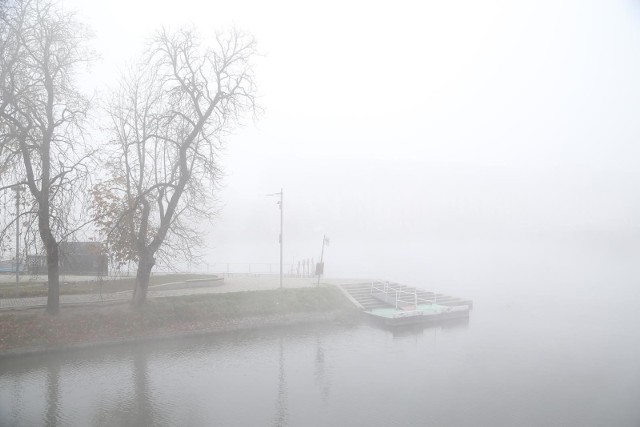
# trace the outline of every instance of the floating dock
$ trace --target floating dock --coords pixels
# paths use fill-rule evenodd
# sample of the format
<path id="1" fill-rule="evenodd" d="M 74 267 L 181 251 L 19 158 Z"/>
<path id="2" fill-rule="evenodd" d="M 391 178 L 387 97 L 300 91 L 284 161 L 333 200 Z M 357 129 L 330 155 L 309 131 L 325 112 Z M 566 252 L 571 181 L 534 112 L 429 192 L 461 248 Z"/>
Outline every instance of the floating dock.
<path id="1" fill-rule="evenodd" d="M 345 284 L 339 286 L 352 302 L 366 313 L 388 325 L 396 325 L 437 321 L 468 317 L 469 313 L 473 306 L 473 301 L 427 291 L 421 289 L 392 282 L 373 281 L 354 284 Z"/>

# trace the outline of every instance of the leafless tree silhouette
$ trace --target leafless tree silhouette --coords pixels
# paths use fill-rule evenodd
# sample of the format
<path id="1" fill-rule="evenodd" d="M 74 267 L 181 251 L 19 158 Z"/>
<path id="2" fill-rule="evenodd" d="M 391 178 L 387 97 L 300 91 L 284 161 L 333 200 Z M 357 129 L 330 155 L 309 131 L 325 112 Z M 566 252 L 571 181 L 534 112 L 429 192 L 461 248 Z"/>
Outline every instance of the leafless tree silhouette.
<path id="1" fill-rule="evenodd" d="M 23 184 L 28 190 L 30 208 L 22 216 L 37 222 L 37 230 L 46 253 L 48 274 L 48 295 L 47 312 L 53 314 L 59 312 L 59 262 L 58 243 L 74 230 L 77 213 L 72 207 L 83 197 L 82 187 L 88 174 L 87 159 L 93 155 L 84 141 L 84 125 L 90 102 L 75 88 L 74 77 L 79 67 L 91 61 L 94 56 L 88 47 L 89 31 L 75 19 L 74 13 L 65 12 L 54 0 L 11 0 L 0 3 L 0 189 Z"/>
<path id="2" fill-rule="evenodd" d="M 110 253 L 121 262 L 137 262 L 136 281 L 132 303 L 136 306 L 143 304 L 146 298 L 150 275 L 158 256 L 173 259 L 179 256 L 192 257 L 194 248 L 200 244 L 199 233 L 192 225 L 195 219 L 210 218 L 214 213 L 212 198 L 220 176 L 219 155 L 223 138 L 237 125 L 244 114 L 256 111 L 254 78 L 252 61 L 256 54 L 256 43 L 253 37 L 235 29 L 217 34 L 211 45 L 204 44 L 201 36 L 193 29 L 183 29 L 173 32 L 162 29 L 155 34 L 140 62 L 123 78 L 108 107 L 111 124 L 111 154 L 107 162 L 112 178 L 94 187 L 95 222 L 106 238 Z"/>

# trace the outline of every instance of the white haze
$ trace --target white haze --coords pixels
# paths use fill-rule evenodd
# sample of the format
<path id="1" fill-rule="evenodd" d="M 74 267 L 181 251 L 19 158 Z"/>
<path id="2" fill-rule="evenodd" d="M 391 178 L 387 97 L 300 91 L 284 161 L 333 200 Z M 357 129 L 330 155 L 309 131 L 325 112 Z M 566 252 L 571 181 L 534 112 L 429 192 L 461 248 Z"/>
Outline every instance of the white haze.
<path id="1" fill-rule="evenodd" d="M 319 255 L 323 233 L 332 239 L 326 254 L 328 275 L 399 279 L 420 274 L 435 280 L 446 280 L 445 270 L 462 270 L 490 262 L 492 248 L 507 240 L 530 242 L 545 235 L 559 240 L 583 235 L 595 243 L 603 233 L 637 237 L 640 226 L 640 147 L 640 4 L 631 0 L 413 2 L 337 1 L 318 2 L 274 1 L 127 1 L 91 2 L 68 0 L 66 6 L 77 9 L 96 33 L 96 48 L 103 57 L 83 84 L 89 90 L 103 91 L 141 48 L 145 37 L 160 25 L 175 27 L 191 23 L 205 32 L 234 25 L 254 33 L 264 56 L 257 60 L 258 87 L 265 113 L 255 125 L 250 119 L 228 139 L 223 164 L 227 176 L 218 196 L 225 208 L 208 233 L 205 263 L 278 263 L 279 214 L 275 200 L 264 195 L 285 189 L 285 263 Z M 525 254 L 530 257 L 549 255 L 545 248 Z"/>

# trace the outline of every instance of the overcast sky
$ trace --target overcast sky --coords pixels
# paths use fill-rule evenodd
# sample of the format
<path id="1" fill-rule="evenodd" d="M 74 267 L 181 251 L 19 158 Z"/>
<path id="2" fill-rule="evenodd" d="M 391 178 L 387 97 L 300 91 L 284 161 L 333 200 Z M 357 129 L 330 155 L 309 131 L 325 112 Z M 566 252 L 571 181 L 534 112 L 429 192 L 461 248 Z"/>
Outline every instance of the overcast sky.
<path id="1" fill-rule="evenodd" d="M 220 197 L 225 209 L 209 233 L 209 262 L 278 262 L 278 210 L 274 200 L 264 196 L 284 188 L 286 261 L 319 255 L 323 233 L 331 237 L 330 257 L 343 275 L 375 255 L 378 245 L 402 245 L 432 239 L 486 238 L 530 231 L 629 229 L 640 227 L 640 148 L 640 2 L 628 0 L 448 1 L 219 1 L 92 1 L 66 0 L 67 7 L 76 9 L 94 30 L 96 49 L 103 55 L 84 84 L 88 90 L 103 91 L 115 81 L 121 69 L 139 53 L 146 37 L 160 26 L 194 25 L 204 32 L 235 25 L 254 34 L 264 55 L 256 61 L 260 102 L 266 113 L 228 138 L 224 160 L 226 176 Z"/>

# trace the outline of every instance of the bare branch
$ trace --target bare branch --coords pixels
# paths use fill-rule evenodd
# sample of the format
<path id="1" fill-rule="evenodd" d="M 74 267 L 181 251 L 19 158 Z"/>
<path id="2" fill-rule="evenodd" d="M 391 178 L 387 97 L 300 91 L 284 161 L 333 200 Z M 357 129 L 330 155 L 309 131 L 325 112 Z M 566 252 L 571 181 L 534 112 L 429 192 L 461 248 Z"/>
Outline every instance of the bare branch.
<path id="1" fill-rule="evenodd" d="M 0 17 L 0 188 L 16 182 L 25 183 L 36 213 L 38 235 L 47 252 L 49 293 L 47 310 L 52 313 L 58 312 L 58 241 L 66 238 L 78 228 L 73 206 L 82 203 L 83 187 L 89 176 L 89 168 L 85 165 L 92 155 L 83 142 L 83 126 L 90 102 L 75 89 L 74 78 L 77 67 L 92 60 L 94 56 L 87 48 L 88 30 L 76 20 L 73 13 L 66 12 L 55 0 L 13 0 L 4 5 Z"/>
<path id="2" fill-rule="evenodd" d="M 217 34 L 214 43 L 207 47 L 194 29 L 185 29 L 174 32 L 162 29 L 155 33 L 142 62 L 124 77 L 108 109 L 112 124 L 112 179 L 94 190 L 94 208 L 99 226 L 122 263 L 136 260 L 138 264 L 137 303 L 144 301 L 149 274 L 158 257 L 165 258 L 169 251 L 174 259 L 180 254 L 184 257 L 194 257 L 194 249 L 201 240 L 196 229 L 185 225 L 198 218 L 210 220 L 215 211 L 211 208 L 213 193 L 221 174 L 218 158 L 222 137 L 230 132 L 245 113 L 253 111 L 255 104 L 255 89 L 251 60 L 256 54 L 256 44 L 253 38 L 236 30 Z"/>

